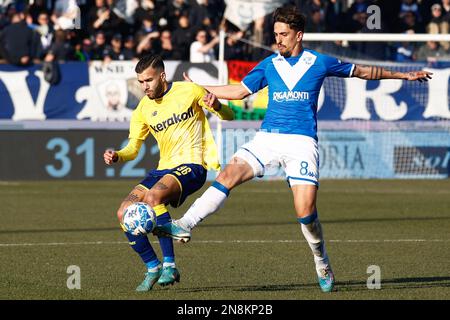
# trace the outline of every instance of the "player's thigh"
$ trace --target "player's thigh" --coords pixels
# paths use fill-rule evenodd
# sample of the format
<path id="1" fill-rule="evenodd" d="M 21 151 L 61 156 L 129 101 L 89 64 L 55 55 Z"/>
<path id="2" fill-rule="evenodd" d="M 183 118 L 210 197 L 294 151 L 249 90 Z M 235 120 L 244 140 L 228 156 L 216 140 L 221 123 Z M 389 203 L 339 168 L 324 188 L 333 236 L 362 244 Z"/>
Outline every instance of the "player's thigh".
<path id="1" fill-rule="evenodd" d="M 284 147 L 280 152 L 281 154 L 280 161 L 286 173 L 286 177 L 294 195 L 294 201 L 296 212 L 298 217 L 308 216 L 316 210 L 316 203 L 317 191 L 319 183 L 319 154 L 317 141 L 312 138 L 304 136 L 287 136 L 288 147 Z"/>
<path id="2" fill-rule="evenodd" d="M 143 201 L 147 190 L 146 188 L 140 185 L 136 185 L 133 189 L 125 198 L 122 202 L 117 212 L 117 216 L 119 220 L 120 222 L 121 220 L 124 212 L 127 207 L 136 202 L 138 202 Z"/>
<path id="3" fill-rule="evenodd" d="M 290 186 L 299 185 L 319 185 L 319 153 L 317 141 L 312 138 L 304 136 L 289 136 L 284 146 L 279 150 L 280 154 L 280 162 L 284 169 L 286 176 L 286 178 Z"/>
<path id="4" fill-rule="evenodd" d="M 149 189 L 146 194 L 144 200 L 146 202 L 151 206 L 155 206 L 161 204 L 165 204 L 173 202 L 180 198 L 182 188 L 178 180 L 174 176 L 170 174 L 166 174 Z"/>
<path id="5" fill-rule="evenodd" d="M 317 186 L 313 184 L 297 184 L 290 187 L 293 193 L 294 203 L 295 208 L 297 217 L 302 218 L 307 216 L 313 213 L 316 209 L 317 190 Z"/>

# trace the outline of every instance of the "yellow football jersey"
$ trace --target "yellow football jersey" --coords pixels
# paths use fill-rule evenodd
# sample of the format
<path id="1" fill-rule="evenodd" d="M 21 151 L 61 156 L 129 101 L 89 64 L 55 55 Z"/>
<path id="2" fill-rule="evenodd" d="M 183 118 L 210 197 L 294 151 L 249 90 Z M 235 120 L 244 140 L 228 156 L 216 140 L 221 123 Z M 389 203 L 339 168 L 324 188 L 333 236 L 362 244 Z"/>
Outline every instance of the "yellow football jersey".
<path id="1" fill-rule="evenodd" d="M 207 92 L 203 87 L 191 82 L 173 82 L 167 91 L 161 98 L 152 100 L 145 96 L 140 102 L 132 114 L 129 135 L 129 145 L 118 152 L 120 161 L 127 161 L 134 157 L 129 154 L 136 154 L 143 142 L 151 133 L 157 141 L 160 152 L 160 158 L 157 170 L 169 169 L 185 163 L 193 163 L 202 165 L 207 169 L 220 170 L 217 149 L 208 121 L 202 108 L 206 108 L 223 120 L 232 120 L 234 116 L 230 108 L 223 105 L 220 110 L 216 111 L 205 104 L 202 99 Z"/>

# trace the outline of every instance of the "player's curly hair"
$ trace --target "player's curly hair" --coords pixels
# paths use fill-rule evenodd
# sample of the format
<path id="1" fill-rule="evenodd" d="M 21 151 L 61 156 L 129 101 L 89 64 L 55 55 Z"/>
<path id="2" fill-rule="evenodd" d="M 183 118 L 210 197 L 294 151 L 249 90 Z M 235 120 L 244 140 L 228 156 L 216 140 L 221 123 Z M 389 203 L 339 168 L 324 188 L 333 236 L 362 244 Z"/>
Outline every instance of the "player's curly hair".
<path id="1" fill-rule="evenodd" d="M 158 55 L 150 54 L 142 57 L 138 62 L 135 68 L 135 72 L 139 74 L 141 73 L 148 68 L 151 67 L 158 70 L 164 71 L 164 63 L 162 57 Z"/>
<path id="2" fill-rule="evenodd" d="M 305 25 L 306 19 L 305 15 L 301 13 L 295 6 L 285 6 L 276 9 L 273 16 L 274 23 L 279 22 L 288 24 L 290 28 L 296 31 L 304 32 Z"/>

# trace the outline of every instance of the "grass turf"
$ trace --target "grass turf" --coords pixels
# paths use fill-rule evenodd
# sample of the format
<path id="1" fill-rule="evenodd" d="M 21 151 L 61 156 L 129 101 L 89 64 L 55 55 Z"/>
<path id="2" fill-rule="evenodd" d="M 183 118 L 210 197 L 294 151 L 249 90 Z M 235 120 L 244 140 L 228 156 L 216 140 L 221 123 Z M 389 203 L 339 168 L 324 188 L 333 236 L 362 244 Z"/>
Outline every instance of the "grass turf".
<path id="1" fill-rule="evenodd" d="M 284 182 L 251 182 L 235 189 L 223 209 L 203 222 L 193 233 L 193 240 L 185 245 L 175 244 L 177 265 L 181 273 L 181 283 L 166 288 L 156 287 L 149 293 L 137 293 L 133 290 L 143 278 L 145 269 L 139 258 L 129 247 L 115 217 L 116 209 L 136 181 L 111 181 L 0 182 L 1 223 L 0 228 L 0 299 L 192 299 L 196 300 L 221 299 L 296 299 L 450 299 L 450 273 L 447 265 L 450 260 L 450 180 L 325 180 L 321 182 L 318 200 L 319 215 L 323 226 L 328 251 L 337 280 L 335 293 L 321 294 L 317 284 L 311 252 L 301 233 L 295 217 L 290 191 Z M 379 266 L 381 271 L 381 290 L 367 289 L 367 268 L 372 265 Z M 69 290 L 67 268 L 72 265 L 80 266 L 81 275 L 81 290 Z M 179 218 L 200 192 L 189 198 L 181 208 L 170 210 L 173 218 Z M 160 256 L 160 250 L 156 238 L 152 237 L 151 241 Z"/>

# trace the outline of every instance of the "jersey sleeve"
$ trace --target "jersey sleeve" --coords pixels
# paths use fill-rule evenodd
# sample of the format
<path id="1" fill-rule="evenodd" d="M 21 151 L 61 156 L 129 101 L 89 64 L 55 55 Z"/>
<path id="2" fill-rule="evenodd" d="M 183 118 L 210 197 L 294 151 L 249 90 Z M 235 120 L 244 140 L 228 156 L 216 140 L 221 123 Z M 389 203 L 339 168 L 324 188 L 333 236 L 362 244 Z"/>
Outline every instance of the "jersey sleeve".
<path id="1" fill-rule="evenodd" d="M 353 72 L 355 65 L 351 63 L 343 62 L 337 58 L 325 55 L 323 55 L 323 61 L 327 72 L 327 76 L 346 77 L 352 77 Z"/>
<path id="2" fill-rule="evenodd" d="M 133 139 L 144 140 L 146 139 L 150 132 L 149 128 L 145 121 L 144 117 L 141 111 L 141 102 L 137 107 L 132 113 L 132 116 L 130 121 L 129 138 L 129 139 Z"/>
<path id="3" fill-rule="evenodd" d="M 131 161 L 129 160 L 134 160 L 138 154 L 141 147 L 143 143 L 143 140 L 136 139 L 132 138 L 130 138 L 127 145 L 122 149 L 118 151 L 117 152 L 118 158 L 120 162 Z"/>
<path id="4" fill-rule="evenodd" d="M 268 85 L 268 83 L 265 75 L 265 71 L 266 67 L 270 60 L 268 59 L 272 57 L 272 55 L 259 63 L 247 74 L 241 82 L 251 94 L 255 93 Z"/>

